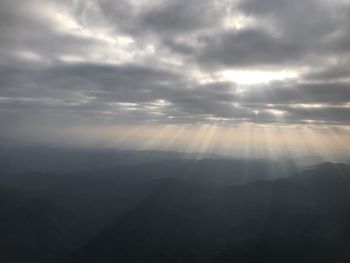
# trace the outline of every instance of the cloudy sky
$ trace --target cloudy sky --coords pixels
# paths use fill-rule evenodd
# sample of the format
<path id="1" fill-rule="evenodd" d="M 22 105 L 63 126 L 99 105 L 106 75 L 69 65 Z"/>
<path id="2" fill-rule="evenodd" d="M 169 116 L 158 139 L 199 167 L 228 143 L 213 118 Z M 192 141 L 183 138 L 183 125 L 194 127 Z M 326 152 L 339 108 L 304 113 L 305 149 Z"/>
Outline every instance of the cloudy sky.
<path id="1" fill-rule="evenodd" d="M 135 144 L 142 148 L 164 145 L 171 147 L 181 141 L 183 145 L 190 144 L 195 151 L 204 151 L 211 147 L 230 144 L 226 151 L 234 151 L 233 146 L 240 148 L 252 147 L 256 150 L 260 147 L 275 144 L 282 148 L 286 145 L 302 145 L 306 149 L 321 147 L 325 151 L 331 147 L 342 148 L 343 153 L 349 150 L 350 118 L 350 0 L 132 0 L 0 0 L 0 136 L 22 139 L 62 140 L 69 144 L 79 139 L 81 143 L 101 140 L 110 145 Z"/>

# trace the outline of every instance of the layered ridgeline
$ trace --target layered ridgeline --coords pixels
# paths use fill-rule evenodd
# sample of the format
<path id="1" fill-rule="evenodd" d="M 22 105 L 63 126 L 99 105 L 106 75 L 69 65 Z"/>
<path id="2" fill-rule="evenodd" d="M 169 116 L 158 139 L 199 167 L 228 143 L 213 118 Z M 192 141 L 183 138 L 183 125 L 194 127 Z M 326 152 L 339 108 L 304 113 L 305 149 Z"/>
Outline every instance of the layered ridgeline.
<path id="1" fill-rule="evenodd" d="M 71 262 L 180 262 L 326 262 L 348 262 L 350 255 L 349 249 L 350 241 L 350 167 L 344 165 L 324 164 L 295 177 L 267 182 L 257 182 L 241 186 L 219 187 L 201 186 L 172 180 L 164 181 L 159 189 L 117 220 L 89 242 L 72 254 Z"/>
<path id="2" fill-rule="evenodd" d="M 0 218 L 0 261 L 6 262 L 190 262 L 348 262 L 350 239 L 350 165 L 327 163 L 301 168 L 291 161 L 243 160 L 222 159 L 218 156 L 206 156 L 204 160 L 176 153 L 148 152 L 127 152 L 124 157 L 122 152 L 102 152 L 71 151 L 51 149 L 30 152 L 22 151 L 18 155 L 2 150 L 2 156 L 6 157 L 1 164 L 0 189 L 0 208 L 2 212 Z M 129 156 L 126 164 L 125 156 Z"/>

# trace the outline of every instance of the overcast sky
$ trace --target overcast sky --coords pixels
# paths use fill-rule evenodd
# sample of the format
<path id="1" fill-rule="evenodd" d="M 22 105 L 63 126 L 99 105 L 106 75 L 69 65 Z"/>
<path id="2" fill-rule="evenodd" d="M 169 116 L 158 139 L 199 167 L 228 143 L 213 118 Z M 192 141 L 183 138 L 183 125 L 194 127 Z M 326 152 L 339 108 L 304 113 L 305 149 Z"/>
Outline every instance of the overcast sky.
<path id="1" fill-rule="evenodd" d="M 11 134 L 19 130 L 28 131 L 40 123 L 43 127 L 51 125 L 66 127 L 77 125 L 94 127 L 100 125 L 215 125 L 230 127 L 240 125 L 260 125 L 340 128 L 347 129 L 350 122 L 350 0 L 342 0 L 145 0 L 0 0 L 0 118 L 3 134 Z"/>

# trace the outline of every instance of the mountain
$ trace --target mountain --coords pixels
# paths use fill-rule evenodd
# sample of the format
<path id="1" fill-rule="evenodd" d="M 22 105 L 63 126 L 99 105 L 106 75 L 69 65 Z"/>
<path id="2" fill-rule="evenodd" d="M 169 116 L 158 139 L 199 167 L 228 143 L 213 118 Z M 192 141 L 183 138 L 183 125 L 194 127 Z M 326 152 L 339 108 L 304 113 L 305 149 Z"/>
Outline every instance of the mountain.
<path id="1" fill-rule="evenodd" d="M 316 262 L 348 262 L 350 255 L 348 248 L 350 244 L 350 175 L 341 173 L 328 173 L 329 165 L 322 165 L 296 177 L 266 182 L 257 182 L 242 186 L 214 187 L 186 183 L 174 180 L 167 181 L 163 187 L 115 222 L 92 240 L 71 255 L 70 262 L 174 262 Z M 340 167 L 348 169 L 348 166 L 334 165 Z"/>
<path id="2" fill-rule="evenodd" d="M 284 178 L 296 175 L 300 169 L 294 163 L 286 161 L 281 162 L 266 160 L 246 160 L 224 159 L 204 159 L 200 160 L 188 159 L 173 159 L 127 165 L 116 165 L 112 166 L 108 165 L 104 168 L 99 168 L 68 172 L 63 172 L 60 170 L 55 173 L 51 172 L 26 172 L 8 173 L 4 172 L 0 178 L 0 182 L 16 186 L 22 185 L 24 187 L 55 186 L 73 179 L 85 177 L 87 181 L 98 179 L 99 182 L 107 181 L 120 184 L 141 182 L 150 180 L 172 178 L 200 184 L 214 184 L 223 185 L 242 184 L 253 181 L 273 180 L 279 178 Z"/>
<path id="3" fill-rule="evenodd" d="M 303 171 L 292 162 L 287 161 L 212 159 L 187 159 L 174 157 L 166 159 L 152 158 L 139 162 L 142 158 L 130 159 L 130 163 L 124 163 L 122 158 L 108 158 L 95 167 L 93 163 L 84 170 L 82 164 L 89 160 L 94 160 L 95 152 L 83 162 L 67 152 L 55 153 L 50 149 L 47 154 L 35 152 L 32 159 L 29 152 L 22 152 L 18 162 L 13 158 L 12 168 L 0 170 L 0 262 L 131 262 L 249 262 L 344 262 L 350 258 L 346 249 L 349 245 L 350 165 L 327 163 L 308 167 Z M 130 156 L 144 156 L 144 153 L 130 153 Z M 0 159 L 4 168 L 8 163 Z M 21 166 L 27 157 L 27 166 Z M 80 163 L 75 167 L 70 167 L 73 163 Z M 39 169 L 23 169 L 34 166 Z M 68 167 L 55 170 L 62 165 Z M 29 160 L 36 160 L 32 166 Z M 153 155 L 160 156 L 160 152 Z"/>
<path id="4" fill-rule="evenodd" d="M 79 232 L 79 224 L 72 212 L 61 206 L 47 200 L 40 199 L 28 193 L 12 189 L 8 189 L 0 187 L 0 209 L 1 213 L 0 218 L 0 258 L 1 262 L 55 262 L 56 258 L 70 248 L 74 239 L 74 235 Z"/>
<path id="5" fill-rule="evenodd" d="M 135 151 L 130 151 L 110 149 L 84 149 L 68 148 L 46 147 L 3 145 L 0 144 L 0 173 L 26 173 L 30 172 L 51 173 L 60 174 L 64 173 L 85 172 L 93 170 L 98 170 L 115 167 L 121 165 L 134 165 L 167 160 L 192 159 L 197 160 L 199 155 L 202 158 L 210 158 L 217 159 L 222 157 L 214 154 L 206 154 L 184 153 L 168 151 L 153 151 L 149 150 Z"/>
<path id="6" fill-rule="evenodd" d="M 61 258 L 83 244 L 132 208 L 162 186 L 163 182 L 159 181 L 153 181 L 131 184 L 120 184 L 107 178 L 93 178 L 81 176 L 55 176 L 35 174 L 15 177 L 11 183 L 0 182 L 0 262 L 60 262 Z"/>

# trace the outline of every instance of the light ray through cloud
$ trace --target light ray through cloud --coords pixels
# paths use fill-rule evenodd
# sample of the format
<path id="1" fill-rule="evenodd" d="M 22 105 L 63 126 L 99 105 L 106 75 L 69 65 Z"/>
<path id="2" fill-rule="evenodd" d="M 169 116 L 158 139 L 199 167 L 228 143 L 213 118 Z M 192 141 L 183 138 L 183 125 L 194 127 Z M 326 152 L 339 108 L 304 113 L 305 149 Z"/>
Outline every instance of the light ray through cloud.
<path id="1" fill-rule="evenodd" d="M 275 0 L 215 1 L 202 0 L 142 1 L 121 0 L 115 1 L 71 1 L 16 0 L 0 2 L 0 15 L 3 19 L 0 41 L 0 120 L 2 125 L 0 136 L 17 140 L 33 140 L 44 143 L 114 148 L 147 149 L 172 149 L 181 151 L 214 152 L 232 155 L 241 154 L 250 159 L 261 155 L 276 156 L 285 148 L 290 148 L 284 155 L 321 154 L 344 156 L 349 155 L 348 139 L 350 120 L 350 77 L 349 20 L 350 4 L 346 1 L 322 1 L 310 0 L 293 2 L 282 0 L 277 4 Z"/>

